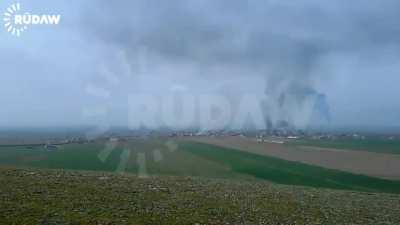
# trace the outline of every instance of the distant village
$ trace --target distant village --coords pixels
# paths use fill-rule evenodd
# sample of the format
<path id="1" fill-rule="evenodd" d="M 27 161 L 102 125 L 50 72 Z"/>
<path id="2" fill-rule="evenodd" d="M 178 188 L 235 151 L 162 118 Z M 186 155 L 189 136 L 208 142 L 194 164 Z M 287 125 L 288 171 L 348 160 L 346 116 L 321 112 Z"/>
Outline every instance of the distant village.
<path id="1" fill-rule="evenodd" d="M 261 143 L 266 142 L 281 144 L 289 141 L 305 139 L 308 140 L 342 140 L 346 139 L 357 140 L 364 140 L 370 138 L 377 138 L 389 140 L 400 140 L 400 136 L 390 136 L 386 135 L 382 136 L 370 136 L 357 133 L 346 133 L 340 134 L 316 132 L 307 132 L 299 130 L 295 131 L 291 130 L 274 130 L 252 131 L 227 131 L 223 130 L 215 131 L 198 131 L 194 130 L 178 131 L 142 131 L 138 130 L 138 131 L 107 133 L 94 138 L 80 137 L 70 138 L 56 144 L 51 145 L 51 144 L 46 145 L 46 149 L 53 149 L 59 145 L 76 143 L 74 144 L 85 144 L 97 141 L 116 141 L 121 142 L 128 141 L 132 139 L 161 138 L 173 138 L 196 137 L 208 137 L 212 138 L 227 137 L 234 137 L 251 138 Z"/>
<path id="2" fill-rule="evenodd" d="M 369 139 L 394 140 L 400 140 L 400 135 L 369 135 L 358 133 L 340 133 L 318 132 L 288 129 L 252 130 L 241 131 L 239 130 L 235 131 L 231 130 L 201 131 L 195 129 L 191 130 L 174 131 L 172 130 L 149 130 L 143 129 L 141 130 L 113 130 L 94 137 L 88 137 L 84 134 L 53 137 L 47 138 L 41 137 L 39 141 L 32 142 L 25 140 L 18 141 L 13 141 L 13 144 L 0 144 L 0 146 L 24 146 L 28 149 L 43 148 L 48 151 L 55 151 L 64 145 L 71 144 L 86 144 L 101 141 L 114 141 L 123 142 L 135 139 L 160 138 L 184 138 L 190 137 L 194 138 L 199 137 L 220 138 L 225 137 L 230 137 L 249 138 L 260 143 L 270 143 L 283 144 L 287 142 L 299 140 L 364 140 Z"/>

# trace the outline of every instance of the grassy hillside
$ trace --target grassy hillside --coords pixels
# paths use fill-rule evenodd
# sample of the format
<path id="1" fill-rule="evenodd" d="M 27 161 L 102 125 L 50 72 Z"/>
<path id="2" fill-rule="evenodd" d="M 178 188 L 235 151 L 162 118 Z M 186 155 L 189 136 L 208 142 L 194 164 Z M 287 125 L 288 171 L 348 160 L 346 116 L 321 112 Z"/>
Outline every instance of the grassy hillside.
<path id="1" fill-rule="evenodd" d="M 204 224 L 283 224 L 314 225 L 320 224 L 329 225 L 353 224 L 365 225 L 388 224 L 400 224 L 400 199 L 399 195 L 377 194 L 371 194 L 287 186 L 261 182 L 238 181 L 223 179 L 208 179 L 166 176 L 141 179 L 134 176 L 122 176 L 108 173 L 90 172 L 76 172 L 37 170 L 5 169 L 0 167 L 0 179 L 2 183 L 0 187 L 0 223 L 5 225 L 18 224 L 40 225 L 93 224 L 123 225 L 133 224 L 137 225 L 158 224 L 168 225 L 179 224 L 183 225 Z"/>

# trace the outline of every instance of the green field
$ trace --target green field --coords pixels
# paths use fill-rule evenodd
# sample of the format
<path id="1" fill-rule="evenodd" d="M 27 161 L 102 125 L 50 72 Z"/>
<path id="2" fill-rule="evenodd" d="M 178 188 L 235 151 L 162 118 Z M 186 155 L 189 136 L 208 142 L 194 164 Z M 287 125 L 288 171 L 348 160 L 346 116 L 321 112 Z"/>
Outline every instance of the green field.
<path id="1" fill-rule="evenodd" d="M 99 150 L 104 146 L 100 144 L 88 144 L 86 145 L 74 144 L 62 146 L 58 151 L 48 151 L 41 147 L 34 147 L 32 150 L 25 147 L 0 147 L 0 163 L 4 165 L 15 165 L 21 167 L 31 167 L 55 169 L 87 170 L 100 171 L 113 171 L 115 166 L 119 159 L 120 149 L 117 149 L 110 155 L 109 160 L 103 163 L 97 157 Z"/>
<path id="2" fill-rule="evenodd" d="M 78 170 L 99 171 L 116 172 L 120 163 L 121 156 L 124 149 L 129 149 L 130 153 L 125 170 L 119 172 L 125 172 L 137 174 L 139 168 L 137 159 L 139 154 L 144 154 L 146 158 L 145 163 L 146 172 L 150 175 L 162 175 L 193 176 L 223 178 L 230 178 L 243 177 L 242 175 L 231 171 L 228 167 L 222 165 L 200 157 L 187 151 L 183 151 L 179 148 L 175 151 L 169 150 L 167 146 L 168 141 L 163 139 L 154 139 L 150 140 L 137 140 L 126 143 L 119 143 L 115 148 L 111 150 L 109 156 L 105 158 L 105 161 L 100 160 L 99 156 L 107 143 L 76 144 L 64 145 L 59 150 L 53 151 L 48 151 L 41 147 L 36 147 L 32 150 L 25 147 L 0 147 L 0 164 L 13 166 L 58 169 Z M 154 156 L 155 150 L 158 150 L 161 158 L 156 160 Z M 175 145 L 179 146 L 176 142 Z"/>
<path id="3" fill-rule="evenodd" d="M 356 190 L 367 191 L 379 191 L 400 193 L 400 181 L 391 181 L 343 172 L 295 162 L 288 161 L 270 157 L 253 154 L 236 150 L 218 147 L 210 145 L 195 143 L 188 143 L 183 146 L 194 154 L 201 156 L 212 161 L 214 161 L 230 167 L 235 172 L 246 174 L 262 179 L 270 180 L 276 183 L 295 185 L 302 185 L 306 186 Z"/>
<path id="4" fill-rule="evenodd" d="M 160 139 L 153 139 L 149 140 L 137 140 L 119 144 L 110 153 L 105 161 L 100 160 L 99 155 L 102 151 L 106 143 L 76 144 L 65 145 L 54 151 L 48 151 L 41 147 L 30 149 L 23 147 L 0 147 L 0 164 L 11 166 L 57 169 L 100 171 L 114 172 L 120 167 L 123 149 L 129 149 L 129 155 L 124 172 L 140 174 L 140 166 L 138 160 L 139 155 L 145 155 L 145 165 L 141 165 L 145 170 L 146 175 L 194 176 L 212 178 L 241 179 L 245 180 L 260 179 L 282 184 L 363 191 L 372 192 L 379 192 L 400 193 L 400 181 L 392 181 L 347 173 L 279 159 L 200 143 L 185 141 L 176 141 L 172 143 L 177 148 L 172 150 L 168 147 L 171 141 Z"/>
<path id="5" fill-rule="evenodd" d="M 294 140 L 287 143 L 290 145 L 296 145 L 317 147 L 326 148 L 343 149 L 347 150 L 364 151 L 380 153 L 400 154 L 400 141 L 396 140 L 380 140 L 376 139 L 356 140 L 351 139 L 335 140 L 320 140 L 303 139 L 299 140 Z"/>

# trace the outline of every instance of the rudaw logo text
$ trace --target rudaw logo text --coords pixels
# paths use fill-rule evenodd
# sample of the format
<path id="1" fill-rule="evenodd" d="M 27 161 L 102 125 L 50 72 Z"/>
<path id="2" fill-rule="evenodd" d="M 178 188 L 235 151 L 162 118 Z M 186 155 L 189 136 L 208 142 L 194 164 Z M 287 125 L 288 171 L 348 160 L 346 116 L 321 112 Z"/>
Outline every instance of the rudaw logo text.
<path id="1" fill-rule="evenodd" d="M 3 20 L 5 24 L 4 23 L 5 28 L 9 33 L 18 37 L 27 30 L 29 26 L 36 25 L 58 25 L 61 19 L 61 15 L 57 14 L 35 14 L 28 12 L 22 12 L 20 3 L 15 3 L 6 9 Z"/>

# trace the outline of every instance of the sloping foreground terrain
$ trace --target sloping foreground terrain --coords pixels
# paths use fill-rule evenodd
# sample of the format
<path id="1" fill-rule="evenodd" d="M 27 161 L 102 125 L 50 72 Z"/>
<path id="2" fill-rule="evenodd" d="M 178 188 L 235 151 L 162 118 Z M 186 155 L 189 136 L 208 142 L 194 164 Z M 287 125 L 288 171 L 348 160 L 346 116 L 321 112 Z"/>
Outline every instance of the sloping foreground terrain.
<path id="1" fill-rule="evenodd" d="M 7 168 L 0 168 L 0 224 L 7 224 L 133 224 L 336 224 L 400 224 L 400 195 L 367 193 L 298 187 L 273 184 L 261 181 L 231 181 L 220 179 L 215 179 L 180 177 L 155 177 L 143 179 L 130 175 L 118 175 L 109 173 L 81 172 L 71 172 L 51 170 L 30 170 Z"/>

